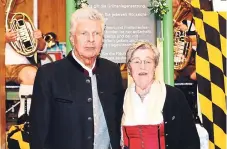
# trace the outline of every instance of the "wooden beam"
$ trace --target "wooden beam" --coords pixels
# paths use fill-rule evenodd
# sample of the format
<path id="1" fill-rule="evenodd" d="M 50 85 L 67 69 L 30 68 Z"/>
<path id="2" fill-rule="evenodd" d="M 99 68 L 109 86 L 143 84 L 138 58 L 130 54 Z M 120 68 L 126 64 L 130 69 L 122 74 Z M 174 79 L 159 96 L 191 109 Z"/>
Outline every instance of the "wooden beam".
<path id="1" fill-rule="evenodd" d="M 1 149 L 5 149 L 6 147 L 6 132 L 5 134 L 6 127 L 6 123 L 5 106 L 5 100 L 6 102 L 5 93 L 5 39 L 3 35 L 5 34 L 4 24 L 5 16 L 5 9 L 2 2 L 4 1 L 0 1 L 0 35 L 0 147 Z"/>

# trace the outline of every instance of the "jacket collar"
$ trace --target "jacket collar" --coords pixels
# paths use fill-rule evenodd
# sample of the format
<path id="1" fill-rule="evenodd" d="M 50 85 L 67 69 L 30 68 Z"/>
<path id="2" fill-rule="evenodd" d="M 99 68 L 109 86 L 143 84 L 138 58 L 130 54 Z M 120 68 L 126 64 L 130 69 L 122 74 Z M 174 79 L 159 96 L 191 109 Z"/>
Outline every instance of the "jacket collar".
<path id="1" fill-rule="evenodd" d="M 72 51 L 70 51 L 66 58 L 73 64 L 76 68 L 87 76 L 89 76 L 89 72 L 85 69 L 74 59 L 72 55 Z M 93 69 L 92 70 L 93 74 L 96 74 L 97 73 L 97 69 L 99 66 L 100 61 L 99 63 L 100 59 L 101 58 L 97 58 L 96 61 L 96 63 Z"/>

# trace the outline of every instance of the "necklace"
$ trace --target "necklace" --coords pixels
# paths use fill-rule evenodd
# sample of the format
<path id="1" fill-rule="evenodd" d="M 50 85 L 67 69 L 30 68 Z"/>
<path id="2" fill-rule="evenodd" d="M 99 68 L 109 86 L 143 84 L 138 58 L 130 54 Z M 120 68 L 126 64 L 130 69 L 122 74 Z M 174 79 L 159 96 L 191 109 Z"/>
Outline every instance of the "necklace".
<path id="1" fill-rule="evenodd" d="M 150 91 L 150 87 L 147 88 L 141 91 L 143 92 L 139 93 L 138 94 L 142 101 L 142 103 L 144 99 L 149 92 Z"/>
<path id="2" fill-rule="evenodd" d="M 152 84 L 154 80 L 152 80 L 147 87 L 148 88 L 142 89 L 144 90 L 140 89 L 140 91 L 138 86 L 138 91 L 135 86 L 135 90 L 137 94 L 138 94 L 142 101 L 142 103 L 144 99 L 149 92 Z"/>

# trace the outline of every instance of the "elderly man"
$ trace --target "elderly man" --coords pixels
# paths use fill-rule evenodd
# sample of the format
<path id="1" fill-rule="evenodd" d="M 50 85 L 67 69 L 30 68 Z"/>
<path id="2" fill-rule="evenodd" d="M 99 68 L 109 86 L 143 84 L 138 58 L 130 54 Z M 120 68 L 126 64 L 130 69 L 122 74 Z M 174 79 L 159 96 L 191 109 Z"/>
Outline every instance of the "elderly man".
<path id="1" fill-rule="evenodd" d="M 90 8 L 82 8 L 73 13 L 71 20 L 70 39 L 73 49 L 65 59 L 49 64 L 43 66 L 39 68 L 36 77 L 34 87 L 30 114 L 31 120 L 31 149 L 41 149 L 45 147 L 49 149 L 120 149 L 120 123 L 122 112 L 123 93 L 122 80 L 120 70 L 118 66 L 112 62 L 98 57 L 100 53 L 103 44 L 104 24 L 104 18 L 97 10 Z"/>

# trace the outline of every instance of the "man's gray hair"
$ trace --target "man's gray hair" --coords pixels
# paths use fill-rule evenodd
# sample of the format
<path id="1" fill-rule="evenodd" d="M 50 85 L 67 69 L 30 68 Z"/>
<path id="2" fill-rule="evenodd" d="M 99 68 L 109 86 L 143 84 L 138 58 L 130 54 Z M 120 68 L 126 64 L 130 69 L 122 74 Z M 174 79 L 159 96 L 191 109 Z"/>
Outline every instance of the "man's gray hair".
<path id="1" fill-rule="evenodd" d="M 158 63 L 159 63 L 160 53 L 158 49 L 154 44 L 144 41 L 140 41 L 136 42 L 129 47 L 126 53 L 126 62 L 129 67 L 129 64 L 136 50 L 137 51 L 139 49 L 149 49 L 153 52 L 154 56 L 155 67 L 157 67 Z"/>
<path id="2" fill-rule="evenodd" d="M 86 8 L 82 8 L 78 9 L 72 14 L 70 22 L 70 37 L 74 34 L 76 30 L 76 26 L 79 20 L 85 19 L 96 20 L 100 20 L 102 24 L 102 29 L 104 33 L 105 24 L 104 22 L 104 18 L 102 14 L 95 9 L 88 7 L 84 7 Z"/>

